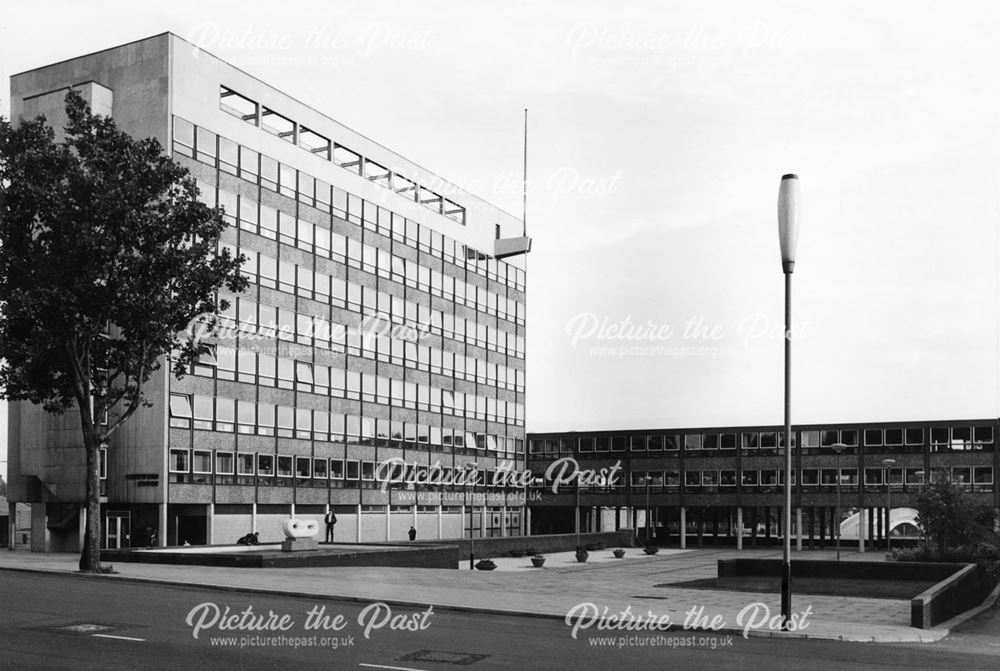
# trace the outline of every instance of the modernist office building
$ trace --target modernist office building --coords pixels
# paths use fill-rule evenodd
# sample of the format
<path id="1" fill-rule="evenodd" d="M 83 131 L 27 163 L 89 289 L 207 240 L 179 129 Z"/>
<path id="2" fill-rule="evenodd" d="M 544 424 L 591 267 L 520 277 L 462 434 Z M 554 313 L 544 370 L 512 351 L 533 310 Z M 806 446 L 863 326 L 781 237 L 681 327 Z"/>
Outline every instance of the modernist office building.
<path id="1" fill-rule="evenodd" d="M 223 296 L 231 303 L 212 351 L 179 382 L 163 368 L 147 386 L 155 405 L 138 413 L 108 445 L 102 473 L 104 540 L 106 547 L 146 545 L 157 532 L 157 544 L 230 542 L 255 529 L 263 541 L 280 539 L 279 522 L 290 515 L 319 519 L 330 509 L 337 514 L 336 539 L 347 541 L 404 539 L 412 525 L 421 539 L 514 534 L 523 530 L 524 491 L 492 476 L 524 469 L 525 329 L 525 257 L 508 257 L 522 222 L 323 114 L 171 34 L 164 34 L 16 75 L 11 80 L 12 119 L 44 114 L 59 128 L 66 89 L 77 88 L 98 113 L 108 114 L 134 137 L 156 137 L 197 180 L 205 201 L 223 206 L 229 224 L 222 243 L 246 256 L 250 289 L 238 296 Z M 75 413 L 55 418 L 30 405 L 17 402 L 10 407 L 10 496 L 32 505 L 33 549 L 74 549 L 79 545 L 84 491 L 84 462 Z M 380 486 L 380 462 L 405 461 L 409 475 L 445 484 Z"/>
<path id="2" fill-rule="evenodd" d="M 528 468 L 539 475 L 558 459 L 573 457 L 582 469 L 620 469 L 613 481 L 585 487 L 542 488 L 529 506 L 530 530 L 536 533 L 572 532 L 577 526 L 577 509 L 582 530 L 636 529 L 639 536 L 685 545 L 722 542 L 763 543 L 778 539 L 783 505 L 783 426 L 743 426 L 739 427 L 529 434 Z M 944 477 L 962 484 L 977 500 L 997 508 L 1000 502 L 996 473 L 1000 472 L 1000 453 L 997 449 L 998 419 L 803 425 L 793 429 L 793 528 L 805 544 L 827 543 L 836 536 L 837 480 L 840 475 L 841 513 L 852 514 L 860 530 L 850 534 L 854 543 L 884 540 L 890 527 L 894 537 L 914 531 L 900 509 L 911 508 L 922 485 Z"/>

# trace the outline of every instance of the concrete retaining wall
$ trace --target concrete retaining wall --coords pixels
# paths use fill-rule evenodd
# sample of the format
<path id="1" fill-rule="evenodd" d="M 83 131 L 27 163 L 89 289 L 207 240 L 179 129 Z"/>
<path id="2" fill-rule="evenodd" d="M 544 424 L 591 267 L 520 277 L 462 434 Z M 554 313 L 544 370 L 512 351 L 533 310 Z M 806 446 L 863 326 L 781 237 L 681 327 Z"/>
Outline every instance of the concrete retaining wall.
<path id="1" fill-rule="evenodd" d="M 478 538 L 473 541 L 469 539 L 446 539 L 442 541 L 427 541 L 427 543 L 445 543 L 458 546 L 461 559 L 467 559 L 471 551 L 477 558 L 498 557 L 508 555 L 512 552 L 524 552 L 531 550 L 542 554 L 575 550 L 577 543 L 577 534 L 554 534 L 548 535 Z M 627 547 L 634 546 L 634 531 L 629 528 L 613 532 L 583 533 L 579 535 L 580 544 L 584 546 L 603 543 L 606 548 Z M 416 544 L 422 543 L 418 538 Z"/>
<path id="2" fill-rule="evenodd" d="M 946 621 L 965 611 L 975 607 L 981 603 L 997 583 L 997 578 L 984 567 L 973 564 L 969 564 L 911 600 L 911 626 L 918 628 L 929 628 Z"/>
<path id="3" fill-rule="evenodd" d="M 983 601 L 998 581 L 986 568 L 971 564 L 919 562 L 845 562 L 810 560 L 792 560 L 792 577 L 817 577 L 850 579 L 936 581 L 936 585 L 911 599 L 911 626 L 917 628 L 930 628 L 976 606 Z M 776 559 L 729 559 L 718 561 L 718 577 L 749 576 L 781 576 L 781 561 Z"/>

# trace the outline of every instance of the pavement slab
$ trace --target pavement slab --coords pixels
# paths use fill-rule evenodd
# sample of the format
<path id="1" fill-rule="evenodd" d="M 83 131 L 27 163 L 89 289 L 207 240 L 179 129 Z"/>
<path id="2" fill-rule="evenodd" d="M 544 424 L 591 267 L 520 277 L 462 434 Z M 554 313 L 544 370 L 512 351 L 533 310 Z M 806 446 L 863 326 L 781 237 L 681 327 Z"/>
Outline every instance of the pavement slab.
<path id="1" fill-rule="evenodd" d="M 805 614 L 805 626 L 798 631 L 779 631 L 772 619 L 780 613 L 780 595 L 672 587 L 663 584 L 716 577 L 718 559 L 737 557 L 780 558 L 781 550 L 662 550 L 656 555 L 646 555 L 639 549 L 628 549 L 624 559 L 615 559 L 610 550 L 592 551 L 586 563 L 577 563 L 573 552 L 548 554 L 544 568 L 533 568 L 529 558 L 495 558 L 496 571 L 470 571 L 466 560 L 456 570 L 379 567 L 277 568 L 267 569 L 128 563 L 115 563 L 116 574 L 92 579 L 131 580 L 190 585 L 226 590 L 290 594 L 306 597 L 350 599 L 504 614 L 526 615 L 569 620 L 568 624 L 609 616 L 638 620 L 668 617 L 674 632 L 695 625 L 748 635 L 881 642 L 932 642 L 947 636 L 947 628 L 917 629 L 909 626 L 910 608 L 909 600 L 794 594 L 792 612 Z M 77 573 L 77 554 L 17 552 L 0 553 L 0 569 Z M 792 560 L 832 559 L 832 552 L 812 552 Z M 845 555 L 845 560 L 882 560 L 880 554 Z"/>

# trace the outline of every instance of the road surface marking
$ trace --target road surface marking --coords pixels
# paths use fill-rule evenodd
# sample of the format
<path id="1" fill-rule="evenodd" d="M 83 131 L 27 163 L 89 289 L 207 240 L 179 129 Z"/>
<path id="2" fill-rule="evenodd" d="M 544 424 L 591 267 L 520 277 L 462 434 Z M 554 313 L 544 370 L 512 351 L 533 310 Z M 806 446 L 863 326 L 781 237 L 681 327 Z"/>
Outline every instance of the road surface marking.
<path id="1" fill-rule="evenodd" d="M 375 664 L 359 663 L 359 666 L 371 668 L 384 669 L 394 671 L 426 671 L 422 669 L 418 669 L 410 667 L 404 667 L 381 665 Z"/>
<path id="2" fill-rule="evenodd" d="M 139 638 L 113 635 L 105 634 L 92 634 L 92 636 L 97 637 L 107 638 L 121 640 L 125 640 L 143 642 L 147 639 Z"/>

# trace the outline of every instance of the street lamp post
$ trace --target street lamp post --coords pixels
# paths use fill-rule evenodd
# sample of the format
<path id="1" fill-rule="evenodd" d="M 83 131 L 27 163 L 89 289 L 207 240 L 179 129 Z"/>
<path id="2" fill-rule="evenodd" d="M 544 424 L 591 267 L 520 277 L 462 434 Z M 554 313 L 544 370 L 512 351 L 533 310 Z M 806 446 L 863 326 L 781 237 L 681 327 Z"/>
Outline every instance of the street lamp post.
<path id="1" fill-rule="evenodd" d="M 791 383 L 791 283 L 794 268 L 797 237 L 799 206 L 799 182 L 796 174 L 785 174 L 781 179 L 778 198 L 778 216 L 780 251 L 785 282 L 784 378 L 784 448 L 785 452 L 784 469 L 784 536 L 781 587 L 781 605 L 782 627 L 787 629 L 790 623 L 791 611 L 791 482 L 792 461 L 791 456 L 791 407 L 790 403 Z"/>
<path id="2" fill-rule="evenodd" d="M 891 553 L 891 497 L 890 470 L 896 463 L 895 459 L 887 458 L 882 461 L 887 498 L 886 530 L 887 552 Z"/>
<path id="3" fill-rule="evenodd" d="M 575 505 L 575 522 L 576 544 L 576 552 L 579 553 L 581 549 L 580 538 L 580 529 L 581 525 L 580 510 L 580 482 L 578 477 L 576 480 Z"/>
<path id="4" fill-rule="evenodd" d="M 650 492 L 650 480 L 651 478 L 648 471 L 644 479 L 645 485 L 645 500 L 646 544 L 648 547 L 650 544 L 650 500 L 649 496 Z"/>

